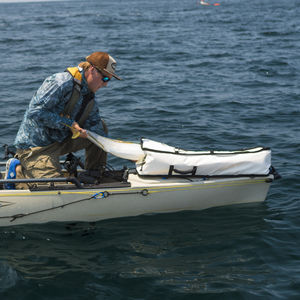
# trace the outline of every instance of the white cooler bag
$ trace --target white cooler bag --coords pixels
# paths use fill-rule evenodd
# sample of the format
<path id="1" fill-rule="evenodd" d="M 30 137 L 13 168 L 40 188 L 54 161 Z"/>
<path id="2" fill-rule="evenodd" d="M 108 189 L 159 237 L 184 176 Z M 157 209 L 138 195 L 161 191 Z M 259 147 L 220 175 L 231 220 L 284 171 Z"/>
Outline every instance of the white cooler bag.
<path id="1" fill-rule="evenodd" d="M 260 147 L 236 151 L 187 151 L 173 147 L 147 139 L 142 139 L 141 146 L 145 154 L 144 159 L 136 163 L 136 168 L 139 175 L 184 175 L 189 176 L 193 175 L 202 176 L 239 176 L 268 175 L 271 164 L 271 149 Z"/>

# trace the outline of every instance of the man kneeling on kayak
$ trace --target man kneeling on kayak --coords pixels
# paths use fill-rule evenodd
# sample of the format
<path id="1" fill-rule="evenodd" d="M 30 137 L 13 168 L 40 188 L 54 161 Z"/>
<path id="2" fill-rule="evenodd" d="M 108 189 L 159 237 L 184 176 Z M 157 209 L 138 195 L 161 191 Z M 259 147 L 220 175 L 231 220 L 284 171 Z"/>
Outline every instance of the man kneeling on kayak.
<path id="1" fill-rule="evenodd" d="M 25 114 L 15 140 L 15 145 L 17 149 L 16 157 L 20 162 L 22 168 L 17 167 L 16 178 L 53 178 L 62 176 L 59 158 L 62 155 L 84 149 L 86 153 L 85 162 L 85 170 L 100 177 L 106 163 L 106 153 L 88 140 L 85 128 L 101 135 L 107 135 L 107 129 L 99 114 L 99 110 L 95 102 L 95 93 L 101 88 L 107 86 L 109 80 L 113 77 L 120 79 L 115 73 L 116 61 L 108 54 L 104 52 L 94 52 L 76 67 L 69 68 L 64 72 L 55 74 L 47 78 L 34 95 Z M 79 138 L 72 140 L 72 133 L 78 132 Z M 26 188 L 29 186 L 19 183 L 16 188 Z M 13 164 L 17 166 L 16 160 Z"/>

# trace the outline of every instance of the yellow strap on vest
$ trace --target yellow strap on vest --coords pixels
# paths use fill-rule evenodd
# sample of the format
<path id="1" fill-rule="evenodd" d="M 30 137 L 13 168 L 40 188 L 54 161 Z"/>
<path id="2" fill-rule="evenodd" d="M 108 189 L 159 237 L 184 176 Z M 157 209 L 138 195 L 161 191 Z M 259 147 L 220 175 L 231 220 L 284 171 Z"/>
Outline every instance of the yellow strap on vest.
<path id="1" fill-rule="evenodd" d="M 82 80 L 82 75 L 79 70 L 78 67 L 70 67 L 68 69 L 67 67 L 67 71 L 75 78 L 73 79 L 76 79 L 80 85 Z"/>

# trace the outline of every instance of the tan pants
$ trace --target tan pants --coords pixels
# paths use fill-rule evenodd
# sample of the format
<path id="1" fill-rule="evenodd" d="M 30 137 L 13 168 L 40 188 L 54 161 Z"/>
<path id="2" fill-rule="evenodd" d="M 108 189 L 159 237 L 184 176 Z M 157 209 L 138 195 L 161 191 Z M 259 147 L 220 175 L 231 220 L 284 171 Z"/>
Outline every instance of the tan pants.
<path id="1" fill-rule="evenodd" d="M 92 143 L 88 139 L 82 138 L 73 139 L 68 138 L 61 143 L 57 142 L 44 147 L 36 147 L 28 149 L 17 149 L 16 157 L 21 161 L 22 169 L 17 171 L 17 179 L 30 178 L 46 178 L 63 177 L 59 161 L 59 157 L 68 153 L 77 151 L 85 148 L 85 170 L 101 170 L 106 163 L 107 153 Z M 29 185 L 20 184 L 16 185 L 16 189 L 28 188 Z"/>

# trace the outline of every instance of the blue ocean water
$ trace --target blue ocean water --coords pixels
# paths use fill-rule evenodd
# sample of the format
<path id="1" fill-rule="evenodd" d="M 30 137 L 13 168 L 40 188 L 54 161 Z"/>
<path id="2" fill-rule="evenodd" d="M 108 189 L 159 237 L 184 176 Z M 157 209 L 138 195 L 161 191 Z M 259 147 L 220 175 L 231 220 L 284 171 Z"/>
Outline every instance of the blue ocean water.
<path id="1" fill-rule="evenodd" d="M 94 224 L 78 224 L 74 226 L 63 224 L 30 225 L 0 229 L 0 299 L 221 299 L 298 299 L 300 292 L 300 206 L 299 202 L 300 100 L 299 76 L 300 62 L 299 48 L 300 44 L 300 0 L 281 1 L 261 0 L 246 1 L 234 0 L 219 0 L 220 6 L 202 6 L 197 1 L 125 0 L 113 1 L 88 0 L 84 1 L 58 1 L 23 3 L 0 3 L 0 135 L 2 144 L 12 144 L 26 108 L 33 94 L 47 76 L 75 65 L 93 51 L 107 51 L 118 60 L 118 73 L 124 80 L 110 82 L 108 87 L 99 91 L 98 98 L 100 109 L 113 138 L 136 141 L 142 136 L 190 150 L 214 149 L 232 150 L 260 145 L 272 147 L 272 163 L 284 178 L 273 183 L 265 203 L 215 208 L 203 211 L 108 220 Z M 118 165 L 123 163 L 111 157 L 111 164 Z"/>

